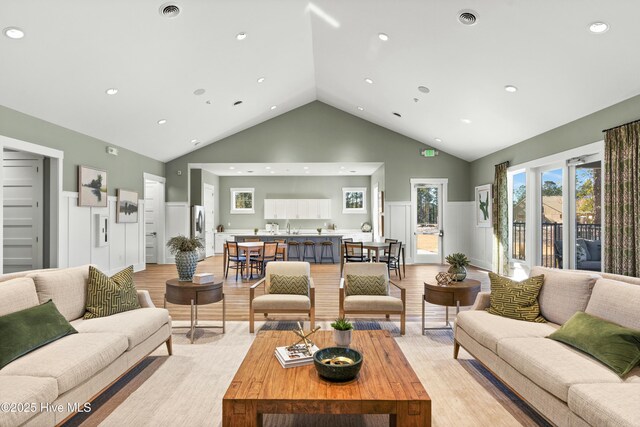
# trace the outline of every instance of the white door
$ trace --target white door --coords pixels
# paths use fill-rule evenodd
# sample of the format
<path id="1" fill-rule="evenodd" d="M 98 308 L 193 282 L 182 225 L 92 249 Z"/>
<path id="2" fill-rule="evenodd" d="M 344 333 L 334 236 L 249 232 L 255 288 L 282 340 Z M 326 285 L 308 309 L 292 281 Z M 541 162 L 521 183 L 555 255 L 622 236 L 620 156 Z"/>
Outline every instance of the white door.
<path id="1" fill-rule="evenodd" d="M 215 209 L 214 186 L 204 183 L 203 188 L 204 195 L 203 195 L 205 215 L 205 256 L 208 257 L 213 256 L 215 252 L 214 241 L 215 217 Z"/>
<path id="2" fill-rule="evenodd" d="M 445 231 L 443 210 L 446 203 L 446 191 L 447 181 L 440 179 L 411 179 L 411 192 L 412 210 L 411 214 L 412 236 L 412 251 L 414 263 L 443 263 L 443 236 Z"/>
<path id="3" fill-rule="evenodd" d="M 163 183 L 150 180 L 145 180 L 145 235 L 146 263 L 159 263 L 159 234 L 162 234 L 160 229 L 164 227 L 162 217 L 162 205 L 164 189 Z"/>
<path id="4" fill-rule="evenodd" d="M 42 169 L 43 157 L 28 153 L 11 151 L 5 151 L 3 162 L 3 190 L 4 194 L 3 205 L 3 274 L 42 268 L 43 204 L 43 173 Z"/>

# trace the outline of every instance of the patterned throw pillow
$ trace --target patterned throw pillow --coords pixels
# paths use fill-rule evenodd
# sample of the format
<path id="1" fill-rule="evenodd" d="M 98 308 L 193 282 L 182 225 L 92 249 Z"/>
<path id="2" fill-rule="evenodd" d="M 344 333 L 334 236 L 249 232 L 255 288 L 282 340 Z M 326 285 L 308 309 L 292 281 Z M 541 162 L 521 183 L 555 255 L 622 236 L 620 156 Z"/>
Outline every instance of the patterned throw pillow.
<path id="1" fill-rule="evenodd" d="M 538 301 L 538 295 L 544 282 L 544 275 L 534 276 L 521 282 L 517 282 L 493 273 L 489 273 L 491 284 L 490 307 L 486 309 L 489 313 L 518 320 L 542 323 L 547 322 L 540 314 L 540 307 Z"/>
<path id="2" fill-rule="evenodd" d="M 579 263 L 587 260 L 587 253 L 585 249 L 580 245 L 576 243 L 576 261 Z"/>
<path id="3" fill-rule="evenodd" d="M 136 290 L 133 281 L 133 266 L 130 266 L 114 275 L 110 277 L 90 265 L 89 270 L 89 279 L 87 292 L 86 311 L 84 315 L 84 319 L 89 319 L 103 317 L 130 310 L 141 308 L 139 304 Z"/>
<path id="4" fill-rule="evenodd" d="M 269 294 L 291 294 L 308 296 L 309 292 L 309 281 L 307 276 L 295 276 L 272 274 L 270 278 Z"/>
<path id="5" fill-rule="evenodd" d="M 347 282 L 346 291 L 346 296 L 355 295 L 387 295 L 387 289 L 385 276 L 381 275 L 375 276 L 347 275 L 346 282 Z"/>

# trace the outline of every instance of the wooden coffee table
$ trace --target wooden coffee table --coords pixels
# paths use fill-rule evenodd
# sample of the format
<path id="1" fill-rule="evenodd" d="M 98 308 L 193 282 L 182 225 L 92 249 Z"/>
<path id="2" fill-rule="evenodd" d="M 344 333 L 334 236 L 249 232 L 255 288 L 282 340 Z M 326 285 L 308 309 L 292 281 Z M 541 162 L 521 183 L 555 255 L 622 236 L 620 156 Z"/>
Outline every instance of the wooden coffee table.
<path id="1" fill-rule="evenodd" d="M 266 331 L 259 333 L 242 363 L 223 398 L 223 427 L 240 426 L 247 427 L 262 426 L 262 414 L 390 414 L 389 426 L 422 427 L 431 425 L 431 402 L 430 398 L 396 342 L 387 331 L 354 331 L 351 347 L 363 353 L 363 366 L 357 378 L 347 383 L 333 383 L 320 378 L 313 365 L 283 369 L 274 356 L 274 347 L 292 344 L 297 339 L 291 331 Z M 332 332 L 321 331 L 313 335 L 314 341 L 319 348 L 334 346 Z"/>
<path id="2" fill-rule="evenodd" d="M 426 330 L 433 330 L 452 329 L 449 319 L 449 306 L 456 306 L 456 314 L 459 313 L 460 306 L 468 306 L 474 303 L 477 295 L 481 289 L 481 282 L 474 279 L 466 279 L 459 282 L 452 282 L 445 286 L 424 282 L 424 291 L 422 303 L 422 331 L 423 335 Z M 445 325 L 441 327 L 425 327 L 425 302 L 438 305 L 445 306 Z"/>

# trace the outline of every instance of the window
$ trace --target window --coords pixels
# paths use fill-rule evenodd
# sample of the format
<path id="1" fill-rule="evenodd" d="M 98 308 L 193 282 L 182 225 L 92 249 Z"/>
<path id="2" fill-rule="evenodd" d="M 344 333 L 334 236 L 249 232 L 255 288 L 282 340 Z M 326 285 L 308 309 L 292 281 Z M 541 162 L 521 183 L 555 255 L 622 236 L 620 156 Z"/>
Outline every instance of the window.
<path id="1" fill-rule="evenodd" d="M 512 223 L 511 246 L 511 256 L 512 260 L 523 261 L 526 259 L 526 216 L 527 212 L 526 193 L 526 172 L 513 173 L 512 180 L 511 196 L 512 204 Z"/>
<path id="2" fill-rule="evenodd" d="M 343 188 L 343 214 L 367 214 L 366 203 L 366 196 L 367 188 Z"/>
<path id="3" fill-rule="evenodd" d="M 230 206 L 230 214 L 255 214 L 254 205 L 254 188 L 231 188 L 230 191 L 231 195 Z"/>
<path id="4" fill-rule="evenodd" d="M 602 218 L 602 166 L 600 160 L 582 163 L 582 158 L 580 163 L 575 166 L 575 195 L 574 206 L 575 218 L 574 235 L 576 239 L 575 252 L 575 268 L 580 270 L 601 271 L 602 263 L 602 232 L 601 228 Z"/>
<path id="5" fill-rule="evenodd" d="M 540 176 L 540 221 L 541 227 L 540 231 L 541 239 L 541 266 L 548 267 L 563 268 L 563 220 L 564 198 L 563 184 L 564 168 L 552 169 L 542 170 Z"/>

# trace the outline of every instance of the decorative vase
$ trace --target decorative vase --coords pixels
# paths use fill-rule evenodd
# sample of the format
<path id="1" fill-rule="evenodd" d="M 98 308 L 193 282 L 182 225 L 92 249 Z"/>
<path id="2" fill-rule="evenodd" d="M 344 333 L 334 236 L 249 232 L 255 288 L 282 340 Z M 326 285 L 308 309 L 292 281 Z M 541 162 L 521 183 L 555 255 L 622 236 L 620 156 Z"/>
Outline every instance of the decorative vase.
<path id="1" fill-rule="evenodd" d="M 175 261 L 179 277 L 179 281 L 191 281 L 195 273 L 197 265 L 198 259 L 198 251 L 191 251 L 187 252 L 179 251 L 175 256 Z"/>
<path id="2" fill-rule="evenodd" d="M 453 280 L 454 281 L 458 282 L 462 281 L 466 278 L 467 272 L 465 267 L 463 266 L 450 266 L 449 270 L 448 268 L 448 273 L 450 273 Z"/>
<path id="3" fill-rule="evenodd" d="M 334 340 L 337 346 L 343 347 L 347 347 L 351 344 L 352 331 L 351 329 L 347 330 L 335 330 L 334 328 Z"/>

